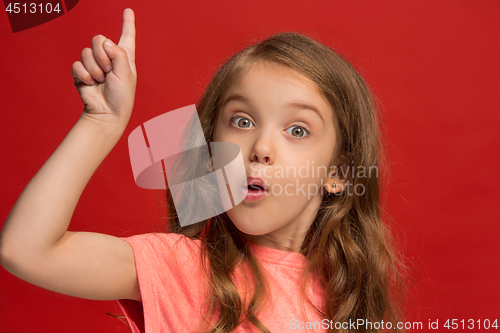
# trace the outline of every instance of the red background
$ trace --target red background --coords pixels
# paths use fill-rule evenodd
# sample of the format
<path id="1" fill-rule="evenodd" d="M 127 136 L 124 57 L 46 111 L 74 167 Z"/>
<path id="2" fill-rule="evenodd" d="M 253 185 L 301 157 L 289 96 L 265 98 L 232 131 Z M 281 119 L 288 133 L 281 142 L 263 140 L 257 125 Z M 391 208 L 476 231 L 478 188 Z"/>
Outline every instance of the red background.
<path id="1" fill-rule="evenodd" d="M 500 182 L 497 173 L 498 167 L 500 84 L 500 1 L 443 1 L 261 1 L 168 1 L 156 2 L 83 0 L 70 12 L 46 24 L 14 34 L 10 28 L 6 12 L 0 13 L 0 121 L 2 193 L 0 219 L 2 224 L 23 189 L 72 128 L 83 108 L 71 76 L 71 66 L 95 34 L 102 34 L 118 42 L 123 8 L 131 7 L 136 11 L 138 87 L 134 113 L 123 137 L 97 170 L 82 195 L 69 229 L 75 231 L 92 231 L 121 236 L 160 230 L 156 192 L 138 188 L 134 183 L 128 155 L 127 136 L 135 127 L 162 113 L 194 103 L 217 66 L 227 55 L 252 41 L 279 31 L 301 31 L 314 34 L 321 41 L 346 53 L 372 86 L 383 105 L 392 175 L 388 200 L 390 210 L 405 241 L 406 254 L 415 264 L 420 280 L 411 291 L 408 320 L 427 322 L 438 319 L 441 327 L 446 319 L 500 319 L 498 212 Z M 0 269 L 0 332 L 128 332 L 128 327 L 105 313 L 119 314 L 118 303 L 79 299 L 45 290 L 25 282 Z"/>

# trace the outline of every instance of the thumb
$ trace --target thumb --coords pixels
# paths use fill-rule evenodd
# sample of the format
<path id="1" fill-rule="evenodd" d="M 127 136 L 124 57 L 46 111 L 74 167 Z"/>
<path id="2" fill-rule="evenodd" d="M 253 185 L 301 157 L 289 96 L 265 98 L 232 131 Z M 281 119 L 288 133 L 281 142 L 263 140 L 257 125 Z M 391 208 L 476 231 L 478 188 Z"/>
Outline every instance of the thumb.
<path id="1" fill-rule="evenodd" d="M 109 38 L 103 44 L 104 49 L 108 56 L 111 60 L 112 64 L 112 71 L 118 78 L 123 78 L 129 74 L 131 70 L 128 59 L 126 51 L 121 47 L 112 42 Z"/>

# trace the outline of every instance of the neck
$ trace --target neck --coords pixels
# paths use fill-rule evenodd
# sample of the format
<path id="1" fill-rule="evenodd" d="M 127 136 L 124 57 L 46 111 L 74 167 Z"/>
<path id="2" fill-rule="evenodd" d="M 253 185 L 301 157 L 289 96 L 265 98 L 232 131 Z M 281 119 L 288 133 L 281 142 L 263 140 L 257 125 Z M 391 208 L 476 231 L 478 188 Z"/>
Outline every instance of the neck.
<path id="1" fill-rule="evenodd" d="M 310 229 L 311 225 L 316 217 L 322 200 L 322 196 L 316 195 L 311 200 L 306 208 L 297 218 L 280 228 L 266 234 L 256 235 L 243 234 L 243 237 L 247 240 L 258 245 L 288 252 L 300 252 L 305 238 Z"/>

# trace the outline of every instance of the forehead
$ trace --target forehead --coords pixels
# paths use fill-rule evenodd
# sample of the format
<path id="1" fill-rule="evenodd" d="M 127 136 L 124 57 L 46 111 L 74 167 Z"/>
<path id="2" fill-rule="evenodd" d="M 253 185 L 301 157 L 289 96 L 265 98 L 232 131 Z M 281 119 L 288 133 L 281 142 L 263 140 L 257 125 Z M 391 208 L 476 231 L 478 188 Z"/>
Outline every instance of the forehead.
<path id="1" fill-rule="evenodd" d="M 243 68 L 234 79 L 224 97 L 226 97 L 236 90 L 255 88 L 260 88 L 264 89 L 263 85 L 278 85 L 291 89 L 299 90 L 301 89 L 306 91 L 309 93 L 314 92 L 314 97 L 324 98 L 322 93 L 317 84 L 305 75 L 298 71 L 284 65 L 268 61 L 256 60 Z"/>
<path id="2" fill-rule="evenodd" d="M 277 107 L 281 109 L 285 109 L 291 107 L 296 109 L 302 107 L 305 109 L 315 110 L 325 122 L 334 122 L 333 110 L 318 85 L 305 75 L 298 71 L 283 65 L 266 61 L 255 61 L 237 75 L 224 95 L 222 101 L 222 110 L 227 104 L 238 103 L 243 103 L 257 108 L 267 109 L 270 107 Z"/>

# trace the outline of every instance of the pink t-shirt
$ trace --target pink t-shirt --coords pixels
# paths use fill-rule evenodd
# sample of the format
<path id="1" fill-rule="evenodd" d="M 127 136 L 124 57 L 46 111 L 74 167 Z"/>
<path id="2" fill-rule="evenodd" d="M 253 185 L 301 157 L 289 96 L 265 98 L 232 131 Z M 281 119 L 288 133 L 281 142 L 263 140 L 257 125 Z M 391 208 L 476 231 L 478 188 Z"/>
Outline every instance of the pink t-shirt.
<path id="1" fill-rule="evenodd" d="M 142 304 L 133 300 L 117 300 L 131 328 L 133 333 L 142 332 L 148 333 L 157 332 L 195 332 L 203 322 L 202 315 L 207 308 L 204 302 L 208 295 L 208 280 L 201 264 L 200 242 L 179 234 L 151 233 L 121 238 L 130 244 L 133 250 L 142 300 Z M 266 270 L 265 275 L 269 286 L 270 302 L 256 317 L 272 332 L 327 332 L 320 316 L 314 308 L 305 300 L 303 301 L 304 315 L 301 305 L 300 274 L 306 259 L 301 253 L 282 251 L 250 243 L 253 253 Z M 321 310 L 322 290 L 318 280 L 311 278 L 307 285 L 306 291 L 312 303 Z M 238 326 L 233 332 L 259 332 L 257 328 L 247 320 Z M 241 270 L 237 270 L 235 284 L 243 298 Z M 307 330 L 308 326 L 315 330 Z"/>

